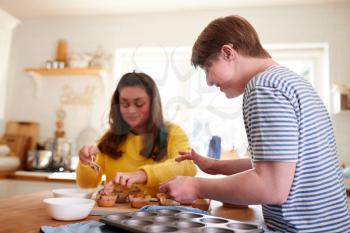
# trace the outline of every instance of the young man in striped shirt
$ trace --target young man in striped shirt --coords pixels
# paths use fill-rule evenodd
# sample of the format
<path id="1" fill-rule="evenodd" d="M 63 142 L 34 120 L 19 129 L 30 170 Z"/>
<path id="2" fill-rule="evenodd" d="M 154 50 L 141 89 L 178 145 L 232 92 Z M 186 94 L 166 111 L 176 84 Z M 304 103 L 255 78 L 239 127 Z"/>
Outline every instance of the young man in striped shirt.
<path id="1" fill-rule="evenodd" d="M 210 174 L 223 174 L 228 176 L 218 179 L 210 179 L 194 177 L 178 177 L 162 185 L 160 189 L 183 203 L 190 202 L 199 197 L 212 199 L 235 204 L 261 204 L 266 225 L 270 230 L 280 232 L 350 232 L 350 218 L 347 208 L 346 194 L 336 152 L 336 146 L 330 117 L 321 99 L 307 81 L 292 71 L 276 63 L 262 46 L 255 29 L 243 18 L 236 15 L 214 20 L 203 30 L 193 47 L 191 60 L 194 66 L 199 66 L 205 70 L 208 85 L 215 85 L 231 99 L 243 94 L 243 114 L 251 158 L 228 161 L 213 160 L 199 155 L 195 152 L 182 154 L 177 161 L 191 159 L 204 171 Z"/>

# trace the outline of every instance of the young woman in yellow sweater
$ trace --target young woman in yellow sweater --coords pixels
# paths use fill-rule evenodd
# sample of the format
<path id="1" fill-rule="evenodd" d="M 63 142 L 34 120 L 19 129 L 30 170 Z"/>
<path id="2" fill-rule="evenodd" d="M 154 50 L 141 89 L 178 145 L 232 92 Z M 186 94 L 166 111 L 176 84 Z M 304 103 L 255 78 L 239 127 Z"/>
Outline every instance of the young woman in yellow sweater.
<path id="1" fill-rule="evenodd" d="M 194 176 L 196 173 L 196 169 L 192 161 L 184 161 L 180 163 L 176 162 L 175 159 L 180 151 L 189 151 L 190 147 L 188 139 L 184 131 L 178 126 L 169 122 L 165 122 L 163 118 L 161 102 L 159 92 L 153 79 L 144 73 L 136 73 L 134 72 L 123 75 L 117 86 L 112 98 L 109 117 L 110 128 L 99 141 L 97 146 L 84 146 L 79 153 L 80 162 L 77 168 L 77 184 L 83 188 L 95 188 L 100 184 L 102 175 L 105 174 L 108 184 L 120 185 L 129 188 L 135 184 L 148 194 L 155 194 L 159 192 L 159 185 L 177 176 Z"/>

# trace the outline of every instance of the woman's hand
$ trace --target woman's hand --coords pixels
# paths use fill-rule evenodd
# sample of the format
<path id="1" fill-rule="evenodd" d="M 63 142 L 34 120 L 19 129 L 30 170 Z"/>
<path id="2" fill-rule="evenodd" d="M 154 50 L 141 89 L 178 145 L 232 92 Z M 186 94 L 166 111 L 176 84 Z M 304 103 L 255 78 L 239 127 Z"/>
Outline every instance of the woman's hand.
<path id="1" fill-rule="evenodd" d="M 95 146 L 84 146 L 80 149 L 79 154 L 79 156 L 80 162 L 86 165 L 89 165 L 91 161 L 94 161 L 98 152 L 98 148 Z"/>
<path id="2" fill-rule="evenodd" d="M 100 167 L 99 165 L 95 163 L 96 155 L 98 152 L 98 148 L 94 146 L 85 146 L 81 148 L 79 152 L 79 158 L 81 163 L 89 166 L 95 171 L 98 173 L 100 172 Z"/>
<path id="3" fill-rule="evenodd" d="M 161 185 L 159 189 L 161 193 L 162 192 L 165 193 L 181 204 L 189 204 L 191 203 L 198 198 L 198 196 L 199 192 L 197 183 L 197 178 L 188 176 L 179 176 Z"/>
<path id="4" fill-rule="evenodd" d="M 104 185 L 102 191 L 100 191 L 104 194 L 110 194 L 114 192 L 114 184 L 111 182 L 108 183 Z"/>
<path id="5" fill-rule="evenodd" d="M 184 160 L 192 160 L 200 169 L 206 173 L 211 174 L 216 174 L 214 168 L 214 166 L 215 160 L 211 159 L 207 157 L 202 156 L 197 153 L 192 149 L 191 152 L 179 152 L 180 154 L 180 156 L 175 159 L 178 162 L 180 162 Z"/>
<path id="6" fill-rule="evenodd" d="M 146 173 L 142 170 L 137 170 L 139 171 L 125 173 L 121 172 L 117 172 L 114 178 L 108 183 L 118 184 L 122 186 L 125 186 L 130 189 L 133 184 L 145 184 L 147 181 L 147 177 Z"/>

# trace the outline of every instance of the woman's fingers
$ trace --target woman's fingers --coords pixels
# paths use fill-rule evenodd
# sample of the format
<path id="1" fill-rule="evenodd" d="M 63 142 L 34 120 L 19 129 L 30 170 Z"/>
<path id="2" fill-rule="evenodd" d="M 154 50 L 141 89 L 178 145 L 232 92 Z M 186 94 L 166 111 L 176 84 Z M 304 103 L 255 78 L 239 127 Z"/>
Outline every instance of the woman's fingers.
<path id="1" fill-rule="evenodd" d="M 95 161 L 95 159 L 96 155 L 98 151 L 96 147 L 94 146 L 90 146 L 88 149 L 89 156 L 90 154 Z"/>
<path id="2" fill-rule="evenodd" d="M 114 183 L 115 185 L 114 180 L 110 180 L 108 183 L 107 182 L 105 186 L 110 187 L 114 187 Z"/>
<path id="3" fill-rule="evenodd" d="M 120 185 L 125 186 L 126 186 L 127 178 L 121 176 L 120 179 Z"/>
<path id="4" fill-rule="evenodd" d="M 113 180 L 109 182 L 104 186 L 104 188 L 103 189 L 105 193 L 112 193 L 114 189 L 114 187 Z"/>
<path id="5" fill-rule="evenodd" d="M 134 180 L 132 179 L 127 179 L 126 183 L 126 187 L 129 188 L 131 188 L 134 183 Z"/>
<path id="6" fill-rule="evenodd" d="M 99 165 L 94 162 L 90 162 L 90 166 L 98 175 L 100 173 L 101 169 Z"/>
<path id="7" fill-rule="evenodd" d="M 89 148 L 85 146 L 79 151 L 79 158 L 81 162 L 85 164 L 89 164 L 90 160 L 91 160 L 89 150 Z"/>
<path id="8" fill-rule="evenodd" d="M 96 155 L 98 151 L 97 147 L 93 146 L 84 146 L 80 149 L 79 154 L 79 158 L 82 164 L 88 165 L 97 173 L 99 173 L 101 170 L 100 166 L 96 163 L 95 164 L 96 156 Z"/>
<path id="9" fill-rule="evenodd" d="M 129 180 L 129 178 L 127 174 L 123 173 L 117 172 L 115 177 L 114 179 L 114 183 L 117 184 L 121 185 L 122 186 L 127 186 L 127 184 Z"/>
<path id="10" fill-rule="evenodd" d="M 121 177 L 120 173 L 117 172 L 114 178 L 115 179 L 113 179 L 115 184 L 120 184 L 120 181 Z"/>

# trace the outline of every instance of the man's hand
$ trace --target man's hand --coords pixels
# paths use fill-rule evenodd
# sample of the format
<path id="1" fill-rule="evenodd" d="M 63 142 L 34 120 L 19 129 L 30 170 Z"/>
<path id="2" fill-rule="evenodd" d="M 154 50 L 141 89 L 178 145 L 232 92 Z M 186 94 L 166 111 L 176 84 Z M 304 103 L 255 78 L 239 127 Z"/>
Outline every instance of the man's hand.
<path id="1" fill-rule="evenodd" d="M 191 152 L 179 152 L 180 154 L 180 156 L 175 159 L 177 160 L 175 161 L 180 162 L 184 160 L 192 160 L 200 169 L 206 173 L 211 174 L 216 174 L 216 171 L 215 173 L 214 168 L 215 160 L 211 159 L 207 157 L 202 156 L 197 153 L 192 149 Z"/>
<path id="2" fill-rule="evenodd" d="M 179 176 L 165 183 L 160 186 L 160 192 L 161 192 L 165 193 L 171 197 L 175 200 L 183 204 L 189 204 L 191 203 L 198 198 L 198 192 L 199 194 L 197 178 L 193 177 L 185 176 Z"/>

